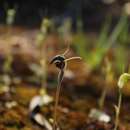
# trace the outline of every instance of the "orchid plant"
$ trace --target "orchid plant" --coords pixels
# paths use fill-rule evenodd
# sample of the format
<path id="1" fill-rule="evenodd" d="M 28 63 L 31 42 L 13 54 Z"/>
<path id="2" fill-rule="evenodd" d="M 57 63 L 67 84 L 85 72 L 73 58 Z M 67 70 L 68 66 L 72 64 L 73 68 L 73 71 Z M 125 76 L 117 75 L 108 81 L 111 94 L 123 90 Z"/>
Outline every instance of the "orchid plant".
<path id="1" fill-rule="evenodd" d="M 67 66 L 67 62 L 71 61 L 72 60 L 81 60 L 81 57 L 73 57 L 67 58 L 64 56 L 68 53 L 69 49 L 69 47 L 63 54 L 57 55 L 53 57 L 50 63 L 51 64 L 53 64 L 53 62 L 60 71 L 58 75 L 58 83 L 57 87 L 55 100 L 54 113 L 54 119 L 53 126 L 53 130 L 57 130 L 57 110 L 59 99 L 61 86 L 64 75 L 65 70 Z"/>
<path id="2" fill-rule="evenodd" d="M 116 116 L 115 121 L 115 125 L 114 130 L 117 130 L 119 125 L 119 119 L 120 111 L 122 103 L 122 91 L 123 87 L 127 84 L 128 80 L 130 80 L 130 74 L 126 73 L 124 73 L 119 77 L 118 84 L 119 95 L 118 100 L 118 105 L 117 106 L 115 105 Z"/>

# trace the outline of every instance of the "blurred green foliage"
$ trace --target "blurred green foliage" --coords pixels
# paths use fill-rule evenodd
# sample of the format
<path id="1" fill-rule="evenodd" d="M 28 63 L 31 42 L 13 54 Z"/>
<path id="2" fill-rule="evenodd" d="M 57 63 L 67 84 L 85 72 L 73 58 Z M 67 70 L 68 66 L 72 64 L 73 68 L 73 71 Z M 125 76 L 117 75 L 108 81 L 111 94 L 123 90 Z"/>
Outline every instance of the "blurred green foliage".
<path id="1" fill-rule="evenodd" d="M 128 16 L 123 13 L 114 29 L 110 32 L 111 21 L 111 17 L 107 17 L 106 21 L 96 41 L 96 43 L 94 43 L 94 47 L 93 48 L 89 48 L 89 36 L 85 35 L 84 33 L 80 31 L 74 35 L 73 42 L 75 44 L 73 44 L 75 48 L 77 53 L 82 57 L 84 58 L 85 62 L 89 65 L 92 70 L 99 67 L 100 64 L 103 59 L 109 50 L 112 48 L 115 50 L 115 58 L 116 58 L 114 62 L 116 61 L 116 67 L 119 72 L 122 72 L 122 66 L 126 64 L 126 54 L 124 46 L 127 42 L 129 33 L 128 32 Z"/>

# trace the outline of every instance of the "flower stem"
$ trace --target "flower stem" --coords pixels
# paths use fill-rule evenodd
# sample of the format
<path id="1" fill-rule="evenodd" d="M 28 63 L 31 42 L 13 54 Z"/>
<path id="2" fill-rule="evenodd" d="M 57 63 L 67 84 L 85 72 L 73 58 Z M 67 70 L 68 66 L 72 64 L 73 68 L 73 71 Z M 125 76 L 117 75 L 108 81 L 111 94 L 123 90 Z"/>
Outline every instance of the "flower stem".
<path id="1" fill-rule="evenodd" d="M 119 92 L 118 105 L 116 110 L 116 114 L 115 125 L 114 130 L 118 130 L 117 129 L 119 125 L 119 116 L 122 102 L 122 92 L 120 91 L 122 91 L 119 87 Z"/>
<path id="2" fill-rule="evenodd" d="M 58 76 L 58 83 L 56 93 L 55 103 L 54 110 L 54 119 L 53 126 L 53 130 L 56 130 L 57 128 L 57 109 L 59 101 L 60 94 L 62 79 L 63 81 L 64 71 L 65 70 L 61 70 Z"/>
<path id="3" fill-rule="evenodd" d="M 99 105 L 99 109 L 102 110 L 103 110 L 106 96 L 107 92 L 107 86 L 104 87 L 106 88 L 104 88 L 98 103 Z"/>

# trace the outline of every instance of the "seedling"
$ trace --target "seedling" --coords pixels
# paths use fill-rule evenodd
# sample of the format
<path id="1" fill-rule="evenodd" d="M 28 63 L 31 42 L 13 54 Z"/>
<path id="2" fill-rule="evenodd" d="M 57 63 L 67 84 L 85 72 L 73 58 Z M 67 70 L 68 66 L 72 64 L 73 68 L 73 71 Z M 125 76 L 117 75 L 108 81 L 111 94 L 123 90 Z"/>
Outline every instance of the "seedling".
<path id="1" fill-rule="evenodd" d="M 53 64 L 53 62 L 60 71 L 58 75 L 58 83 L 57 87 L 55 100 L 54 113 L 54 119 L 53 126 L 53 130 L 57 130 L 57 110 L 59 99 L 60 92 L 62 81 L 64 76 L 64 72 L 66 68 L 67 64 L 67 62 L 73 60 L 77 60 L 77 59 L 81 60 L 81 57 L 73 57 L 66 59 L 65 55 L 66 55 L 69 50 L 69 47 L 65 52 L 65 53 L 58 55 L 54 56 L 51 61 L 50 64 Z"/>
<path id="2" fill-rule="evenodd" d="M 126 84 L 128 81 L 129 79 L 130 81 L 130 74 L 126 73 L 124 73 L 119 77 L 118 84 L 118 88 L 119 94 L 118 101 L 118 105 L 117 106 L 115 105 L 116 116 L 115 121 L 115 125 L 114 130 L 117 130 L 119 125 L 119 119 L 120 111 L 122 103 L 122 89 Z"/>

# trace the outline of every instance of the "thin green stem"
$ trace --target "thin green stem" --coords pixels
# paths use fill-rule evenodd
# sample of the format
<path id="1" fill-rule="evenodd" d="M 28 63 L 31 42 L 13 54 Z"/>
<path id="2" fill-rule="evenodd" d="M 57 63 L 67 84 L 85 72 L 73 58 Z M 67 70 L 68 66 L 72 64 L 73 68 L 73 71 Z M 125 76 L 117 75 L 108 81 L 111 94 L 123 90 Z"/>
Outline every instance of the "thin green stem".
<path id="1" fill-rule="evenodd" d="M 117 129 L 119 125 L 119 118 L 120 112 L 122 101 L 122 92 L 120 91 L 122 91 L 119 87 L 119 92 L 118 105 L 116 110 L 116 114 L 115 125 L 114 130 L 118 130 Z"/>
<path id="2" fill-rule="evenodd" d="M 103 110 L 104 106 L 104 104 L 107 92 L 107 86 L 104 87 L 106 88 L 104 88 L 100 98 L 99 101 L 99 109 L 102 110 Z"/>

